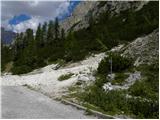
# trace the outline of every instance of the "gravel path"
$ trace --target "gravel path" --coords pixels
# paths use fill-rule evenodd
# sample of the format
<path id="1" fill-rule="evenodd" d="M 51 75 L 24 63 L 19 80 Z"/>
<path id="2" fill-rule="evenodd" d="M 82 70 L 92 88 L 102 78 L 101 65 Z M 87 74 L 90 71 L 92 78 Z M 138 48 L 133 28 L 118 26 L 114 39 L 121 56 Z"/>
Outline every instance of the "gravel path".
<path id="1" fill-rule="evenodd" d="M 90 116 L 84 115 L 84 111 L 80 110 L 68 105 L 65 105 L 57 101 L 53 100 L 42 94 L 35 91 L 33 91 L 22 86 L 2 86 L 2 118 L 35 118 L 39 119 L 48 118 L 56 119 L 60 118 L 65 119 L 73 118 L 80 119 L 92 119 L 96 118 L 94 116 Z"/>

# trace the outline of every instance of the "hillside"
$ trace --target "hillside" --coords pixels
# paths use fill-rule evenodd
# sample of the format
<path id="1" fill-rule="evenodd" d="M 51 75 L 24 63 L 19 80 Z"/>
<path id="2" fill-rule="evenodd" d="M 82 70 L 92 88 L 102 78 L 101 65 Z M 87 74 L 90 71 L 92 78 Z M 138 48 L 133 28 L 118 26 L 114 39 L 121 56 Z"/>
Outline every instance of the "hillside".
<path id="1" fill-rule="evenodd" d="M 17 34 L 14 44 L 7 46 L 2 46 L 2 85 L 7 86 L 25 86 L 31 89 L 39 91 L 49 96 L 54 99 L 58 99 L 67 100 L 86 107 L 89 113 L 89 109 L 98 111 L 102 113 L 111 115 L 118 118 L 158 118 L 159 114 L 159 82 L 158 78 L 159 64 L 159 12 L 158 13 L 159 7 L 158 2 L 154 1 L 94 1 L 83 1 L 76 7 L 71 16 L 60 22 L 57 18 L 43 24 L 39 24 L 35 36 L 32 29 L 28 29 L 23 33 Z"/>

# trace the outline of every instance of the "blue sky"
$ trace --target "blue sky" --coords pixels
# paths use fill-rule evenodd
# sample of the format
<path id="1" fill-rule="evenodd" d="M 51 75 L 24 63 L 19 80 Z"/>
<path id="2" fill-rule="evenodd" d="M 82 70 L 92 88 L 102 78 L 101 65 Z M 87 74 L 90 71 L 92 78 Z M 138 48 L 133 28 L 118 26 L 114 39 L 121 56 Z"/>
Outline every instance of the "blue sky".
<path id="1" fill-rule="evenodd" d="M 28 28 L 36 29 L 38 24 L 41 23 L 43 23 L 45 21 L 54 20 L 56 16 L 57 17 L 61 20 L 65 19 L 66 17 L 70 16 L 75 7 L 81 2 L 79 1 L 42 1 L 35 0 L 31 1 L 3 1 L 1 2 L 2 8 L 2 17 L 1 15 L 2 21 L 2 26 L 6 28 L 7 29 L 13 30 L 15 32 L 23 32 Z"/>
<path id="2" fill-rule="evenodd" d="M 15 16 L 9 20 L 8 24 L 12 25 L 16 25 L 27 20 L 31 19 L 31 16 L 25 14 L 21 14 L 17 16 Z"/>

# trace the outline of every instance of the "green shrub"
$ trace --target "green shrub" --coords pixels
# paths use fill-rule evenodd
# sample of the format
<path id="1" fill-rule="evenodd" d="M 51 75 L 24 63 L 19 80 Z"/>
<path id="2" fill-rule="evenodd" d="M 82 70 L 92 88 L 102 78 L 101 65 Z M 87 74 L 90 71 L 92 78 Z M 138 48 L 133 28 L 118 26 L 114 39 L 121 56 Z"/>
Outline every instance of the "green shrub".
<path id="1" fill-rule="evenodd" d="M 61 75 L 58 79 L 60 81 L 66 80 L 70 78 L 71 78 L 71 76 L 75 74 L 72 73 L 68 73 L 68 74 Z"/>
<path id="2" fill-rule="evenodd" d="M 126 111 L 127 109 L 126 103 L 126 99 L 124 95 L 126 95 L 121 91 L 113 91 L 105 92 L 102 88 L 101 86 L 101 88 L 94 85 L 88 90 L 87 90 L 86 94 L 83 94 L 83 99 L 84 101 L 94 105 L 100 108 L 106 112 L 114 113 L 118 113 L 118 112 L 123 110 Z"/>
<path id="3" fill-rule="evenodd" d="M 139 67 L 139 71 L 140 69 L 142 73 L 142 77 L 143 75 L 144 77 L 145 78 L 139 81 L 136 81 L 129 89 L 130 94 L 135 96 L 139 96 L 147 98 L 156 99 L 154 100 L 158 99 L 159 87 L 159 70 L 158 65 L 157 63 L 153 63 L 150 65 L 143 65 Z"/>
<path id="4" fill-rule="evenodd" d="M 107 74 L 109 73 L 111 69 L 110 69 L 111 64 L 110 61 L 112 56 L 112 71 L 115 72 L 120 72 L 125 70 L 132 66 L 132 60 L 128 58 L 120 56 L 118 53 L 113 53 L 108 56 L 110 57 L 105 57 L 99 64 L 98 69 L 98 73 L 101 74 Z"/>
<path id="5" fill-rule="evenodd" d="M 127 92 L 123 91 L 114 90 L 106 92 L 101 88 L 98 87 L 94 85 L 89 88 L 91 89 L 87 89 L 85 93 L 83 93 L 83 97 L 80 98 L 84 100 L 84 101 L 90 103 L 88 104 L 93 104 L 93 105 L 98 107 L 104 111 L 110 114 L 114 114 L 112 115 L 118 114 L 122 114 L 122 110 L 124 113 L 124 114 L 134 116 L 137 118 L 158 118 L 158 115 L 159 105 L 158 101 L 154 100 L 149 100 L 141 98 L 126 98 L 126 93 Z"/>
<path id="6" fill-rule="evenodd" d="M 112 85 L 116 84 L 121 85 L 125 82 L 125 78 L 126 80 L 129 75 L 122 73 L 117 73 L 114 79 L 114 80 L 111 81 L 111 82 Z"/>
<path id="7" fill-rule="evenodd" d="M 86 88 L 85 92 L 82 93 L 81 98 L 83 101 L 88 103 L 97 107 L 103 111 L 107 112 L 109 114 L 122 114 L 122 110 L 125 115 L 131 115 L 132 117 L 139 118 L 158 118 L 159 112 L 159 91 L 158 87 L 159 83 L 158 76 L 158 67 L 157 63 L 154 63 L 150 65 L 144 65 L 141 69 L 142 75 L 146 78 L 135 82 L 129 89 L 124 91 L 120 90 L 103 91 L 103 87 L 104 83 L 108 82 L 106 78 L 103 74 L 98 74 L 96 79 L 94 83 Z M 119 83 L 124 82 L 117 78 L 121 78 L 123 80 L 127 78 L 128 76 L 121 73 L 117 73 L 115 79 Z M 132 96 L 131 98 L 126 97 L 126 93 Z"/>
<path id="8" fill-rule="evenodd" d="M 22 74 L 30 72 L 30 71 L 33 69 L 28 66 L 24 65 L 20 66 L 16 66 L 18 67 L 14 66 L 11 70 L 13 74 Z"/>
<path id="9" fill-rule="evenodd" d="M 157 118 L 155 119 L 159 118 L 159 111 L 158 113 L 159 109 L 159 105 L 158 101 L 149 101 L 143 100 L 139 98 L 135 99 L 131 98 L 132 99 L 128 99 L 128 104 L 129 108 L 132 112 L 133 114 L 137 116 L 137 118 L 153 118 L 151 119 L 155 118 L 153 119 Z"/>
<path id="10" fill-rule="evenodd" d="M 136 81 L 129 89 L 130 94 L 134 96 L 149 97 L 151 97 L 153 93 L 150 86 L 146 83 L 143 81 Z"/>

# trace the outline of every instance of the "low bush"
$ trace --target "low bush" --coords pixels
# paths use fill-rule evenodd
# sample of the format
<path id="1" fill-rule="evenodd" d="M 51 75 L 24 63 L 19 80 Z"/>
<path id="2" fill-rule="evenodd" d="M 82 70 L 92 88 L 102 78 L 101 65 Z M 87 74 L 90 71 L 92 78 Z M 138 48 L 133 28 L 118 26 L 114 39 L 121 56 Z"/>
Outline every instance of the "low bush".
<path id="1" fill-rule="evenodd" d="M 114 80 L 111 81 L 111 84 L 114 85 L 115 84 L 122 85 L 125 81 L 129 75 L 122 73 L 117 73 L 114 79 Z"/>
<path id="2" fill-rule="evenodd" d="M 73 73 L 70 73 L 62 75 L 57 79 L 60 81 L 66 80 L 70 78 L 72 78 L 70 77 L 74 74 Z"/>
<path id="3" fill-rule="evenodd" d="M 122 57 L 120 54 L 116 53 L 111 53 L 109 56 L 104 58 L 99 64 L 98 69 L 97 69 L 99 74 L 109 74 L 109 73 L 111 69 L 111 58 L 112 60 L 112 71 L 115 72 L 121 72 L 127 69 L 132 66 L 132 61 L 131 59 L 126 57 Z"/>
<path id="4" fill-rule="evenodd" d="M 117 114 L 121 114 L 130 115 L 134 118 L 159 118 L 159 91 L 158 87 L 159 83 L 158 76 L 158 72 L 159 68 L 157 63 L 154 63 L 150 65 L 145 65 L 139 69 L 142 73 L 142 76 L 144 76 L 144 79 L 137 81 L 127 90 L 121 91 L 123 90 L 118 90 L 104 91 L 103 87 L 104 83 L 108 82 L 106 77 L 102 74 L 98 74 L 94 84 L 91 85 L 86 88 L 85 92 L 81 93 L 84 95 L 81 95 L 81 99 L 86 103 L 86 102 L 97 107 L 103 111 L 107 112 L 109 114 L 113 114 L 113 115 Z M 119 81 L 118 78 L 126 79 L 128 76 L 121 73 L 117 73 L 119 74 L 115 77 L 117 81 L 115 82 L 122 82 L 124 81 Z M 131 95 L 131 97 L 126 97 L 126 93 L 127 94 Z"/>
<path id="5" fill-rule="evenodd" d="M 140 98 L 135 99 L 131 98 L 132 99 L 128 99 L 128 106 L 130 110 L 131 110 L 134 115 L 136 115 L 136 118 L 150 118 L 154 119 L 152 118 L 156 119 L 159 118 L 159 105 L 158 101 L 151 101 L 143 100 Z"/>
<path id="6" fill-rule="evenodd" d="M 83 94 L 83 99 L 84 101 L 94 105 L 98 107 L 104 111 L 110 113 L 119 113 L 121 111 L 126 111 L 127 109 L 126 103 L 126 99 L 124 95 L 126 95 L 121 91 L 113 91 L 105 92 L 102 88 L 101 86 L 101 88 L 94 85 L 88 90 L 89 91 L 85 93 L 87 94 Z"/>
<path id="7" fill-rule="evenodd" d="M 139 71 L 140 69 L 142 73 L 142 76 L 144 76 L 144 79 L 137 81 L 129 88 L 129 92 L 130 94 L 135 96 L 139 96 L 151 99 L 156 99 L 154 100 L 158 99 L 159 87 L 159 70 L 158 65 L 157 63 L 153 63 L 150 65 L 144 65 L 140 66 L 140 67 Z"/>
<path id="8" fill-rule="evenodd" d="M 149 97 L 150 97 L 154 94 L 153 93 L 150 86 L 146 83 L 143 81 L 136 81 L 129 89 L 130 94 L 134 96 Z"/>

